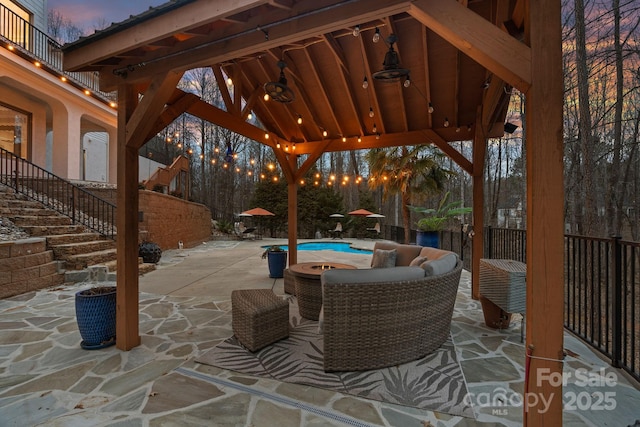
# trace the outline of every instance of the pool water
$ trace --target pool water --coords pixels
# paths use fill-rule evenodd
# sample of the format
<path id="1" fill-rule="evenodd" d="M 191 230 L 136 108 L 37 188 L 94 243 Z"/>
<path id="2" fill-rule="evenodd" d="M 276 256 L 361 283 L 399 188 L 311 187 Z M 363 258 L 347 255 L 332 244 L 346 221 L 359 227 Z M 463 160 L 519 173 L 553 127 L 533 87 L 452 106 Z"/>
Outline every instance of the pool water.
<path id="1" fill-rule="evenodd" d="M 370 254 L 373 252 L 371 250 L 352 248 L 348 242 L 308 242 L 296 244 L 298 251 L 312 250 L 316 251 L 323 250 L 328 250 L 340 252 L 353 253 L 366 254 Z M 288 245 L 279 245 L 283 250 L 288 250 Z M 270 246 L 264 246 L 265 249 Z"/>

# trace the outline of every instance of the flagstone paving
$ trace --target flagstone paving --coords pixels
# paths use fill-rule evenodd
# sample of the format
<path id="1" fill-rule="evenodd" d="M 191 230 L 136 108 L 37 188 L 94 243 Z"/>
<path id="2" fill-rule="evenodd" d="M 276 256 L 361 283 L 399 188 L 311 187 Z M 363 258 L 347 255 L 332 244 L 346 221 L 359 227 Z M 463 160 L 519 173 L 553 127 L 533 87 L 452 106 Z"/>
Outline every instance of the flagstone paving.
<path id="1" fill-rule="evenodd" d="M 509 330 L 493 330 L 485 327 L 479 302 L 470 298 L 470 274 L 463 272 L 452 328 L 452 335 L 477 419 L 463 418 L 368 400 L 316 388 L 254 377 L 195 363 L 194 358 L 231 336 L 230 289 L 272 287 L 276 293 L 283 294 L 282 279 L 274 280 L 267 277 L 266 261 L 261 260 L 262 246 L 274 243 L 266 240 L 261 242 L 208 242 L 194 249 L 166 251 L 157 270 L 140 278 L 140 332 L 142 344 L 126 353 L 113 347 L 89 351 L 81 349 L 74 311 L 74 293 L 93 284 L 82 283 L 29 293 L 0 301 L 0 426 L 108 426 L 112 427 L 157 426 L 367 426 L 518 426 L 522 424 L 522 409 L 517 398 L 522 395 L 524 387 L 524 346 L 520 342 L 520 319 L 516 314 Z M 581 408 L 564 412 L 564 426 L 628 426 L 640 418 L 637 404 L 640 394 L 625 378 L 573 336 L 565 333 L 565 348 L 571 350 L 565 361 L 565 372 L 570 374 L 564 397 L 579 396 L 583 399 L 573 403 Z M 367 268 L 370 256 L 327 251 L 299 251 L 299 261 L 340 261 Z M 580 372 L 615 375 L 615 386 L 584 387 L 575 376 Z M 588 395 L 593 399 L 605 392 L 612 393 L 615 410 L 598 410 L 585 404 Z M 372 246 L 372 241 L 358 241 L 361 246 Z"/>

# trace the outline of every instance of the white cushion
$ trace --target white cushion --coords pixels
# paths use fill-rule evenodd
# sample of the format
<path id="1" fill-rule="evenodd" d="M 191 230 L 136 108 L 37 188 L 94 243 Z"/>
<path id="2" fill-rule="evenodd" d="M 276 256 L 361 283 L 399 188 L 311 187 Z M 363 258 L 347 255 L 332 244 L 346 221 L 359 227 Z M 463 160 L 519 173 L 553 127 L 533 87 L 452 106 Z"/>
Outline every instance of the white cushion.
<path id="1" fill-rule="evenodd" d="M 451 271 L 455 268 L 458 259 L 457 254 L 453 253 L 448 254 L 443 256 L 438 259 L 429 260 L 421 264 L 420 266 L 425 272 L 425 276 L 432 276 L 439 275 L 447 273 Z"/>

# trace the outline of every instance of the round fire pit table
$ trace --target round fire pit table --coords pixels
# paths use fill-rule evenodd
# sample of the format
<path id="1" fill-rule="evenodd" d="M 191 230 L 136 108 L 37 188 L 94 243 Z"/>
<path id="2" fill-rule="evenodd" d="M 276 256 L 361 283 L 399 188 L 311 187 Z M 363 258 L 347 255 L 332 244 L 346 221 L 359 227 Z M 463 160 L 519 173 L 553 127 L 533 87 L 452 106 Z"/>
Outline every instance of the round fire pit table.
<path id="1" fill-rule="evenodd" d="M 318 320 L 320 311 L 322 306 L 322 299 L 321 276 L 323 272 L 332 269 L 357 269 L 357 267 L 347 264 L 328 262 L 308 262 L 291 265 L 289 269 L 294 278 L 295 293 L 298 301 L 300 315 L 304 318 L 312 320 Z"/>

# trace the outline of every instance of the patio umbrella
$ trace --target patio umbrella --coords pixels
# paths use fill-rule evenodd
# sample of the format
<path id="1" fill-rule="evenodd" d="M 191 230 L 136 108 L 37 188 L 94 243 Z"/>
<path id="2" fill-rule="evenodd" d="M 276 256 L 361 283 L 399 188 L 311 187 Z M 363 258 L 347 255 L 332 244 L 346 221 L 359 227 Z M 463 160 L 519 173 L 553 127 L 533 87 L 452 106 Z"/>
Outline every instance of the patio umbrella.
<path id="1" fill-rule="evenodd" d="M 363 216 L 365 217 L 369 215 L 373 215 L 373 213 L 367 210 L 363 209 L 359 209 L 348 213 L 349 215 L 358 216 Z"/>
<path id="2" fill-rule="evenodd" d="M 381 214 L 379 214 L 375 213 L 377 214 L 372 214 L 365 216 L 368 218 L 384 218 L 385 216 Z"/>
<path id="3" fill-rule="evenodd" d="M 331 218 L 342 218 L 345 216 L 339 213 L 335 213 L 330 215 Z"/>
<path id="4" fill-rule="evenodd" d="M 275 214 L 268 211 L 262 208 L 258 207 L 245 211 L 240 214 L 242 216 L 243 214 L 251 216 L 275 216 Z"/>
<path id="5" fill-rule="evenodd" d="M 275 214 L 262 208 L 258 207 L 256 207 L 242 212 L 240 215 L 261 216 L 275 216 Z M 260 230 L 258 231 L 258 235 L 260 233 L 262 228 L 262 224 L 260 224 Z"/>
<path id="6" fill-rule="evenodd" d="M 248 214 L 248 213 L 243 212 L 237 215 L 240 217 L 250 217 L 254 216 L 252 214 Z"/>

